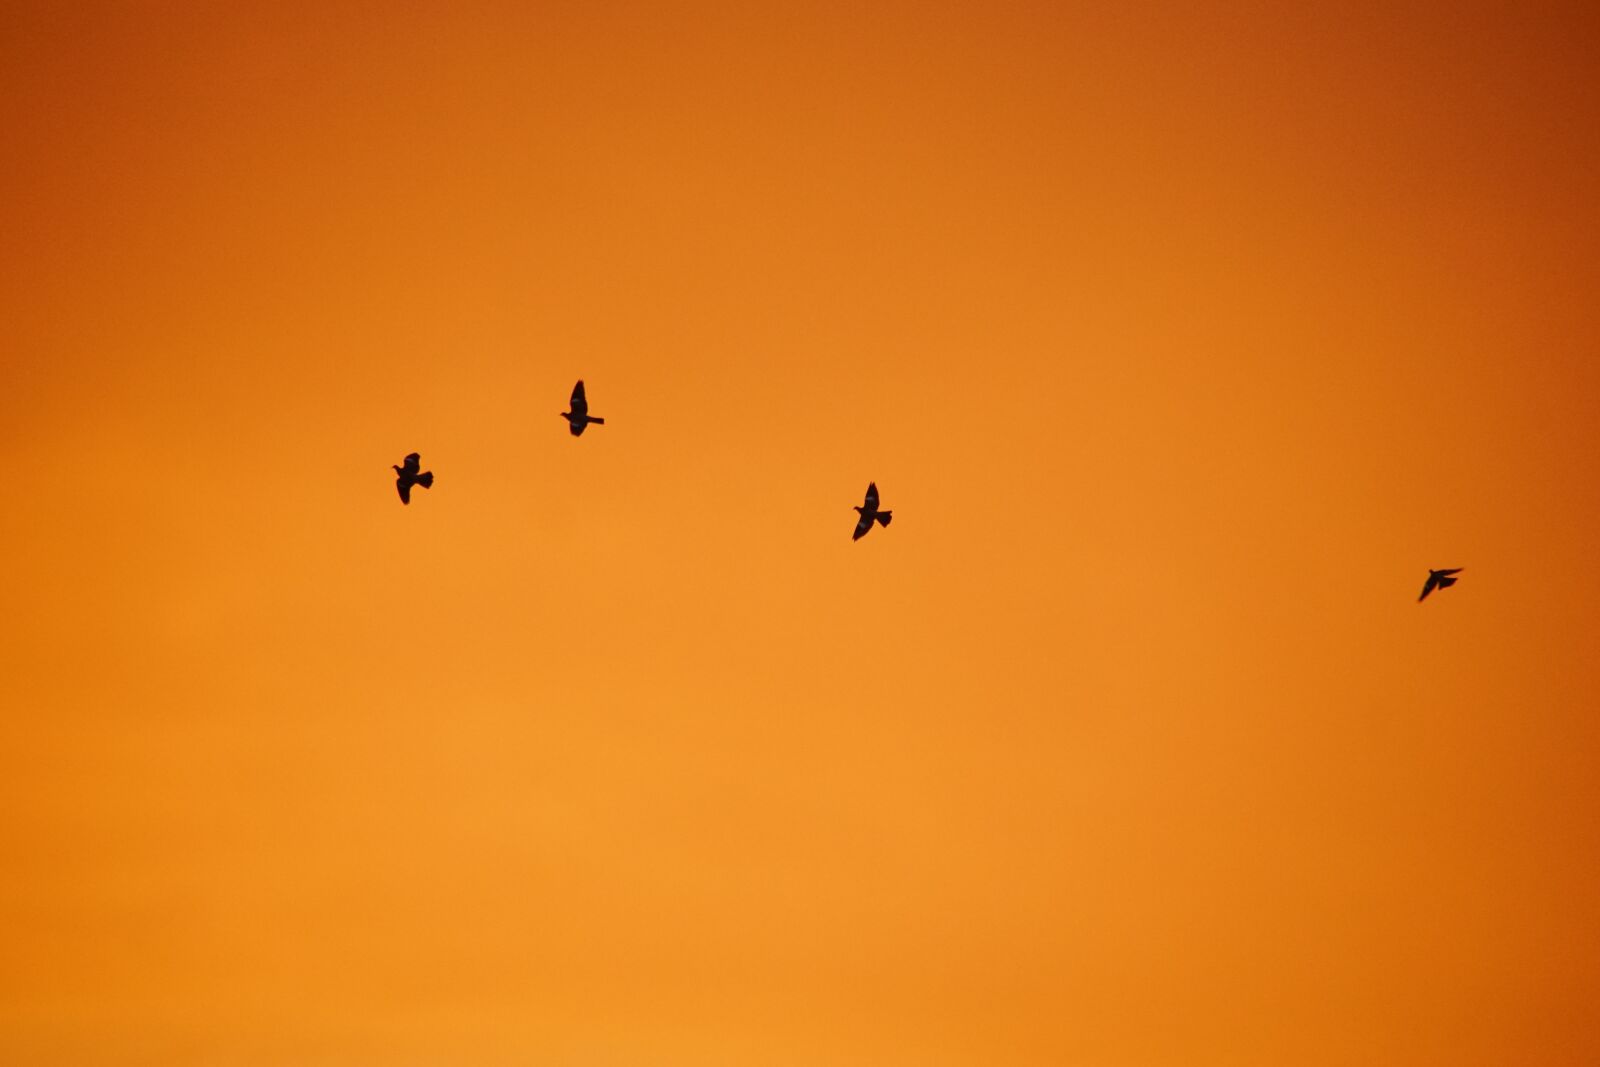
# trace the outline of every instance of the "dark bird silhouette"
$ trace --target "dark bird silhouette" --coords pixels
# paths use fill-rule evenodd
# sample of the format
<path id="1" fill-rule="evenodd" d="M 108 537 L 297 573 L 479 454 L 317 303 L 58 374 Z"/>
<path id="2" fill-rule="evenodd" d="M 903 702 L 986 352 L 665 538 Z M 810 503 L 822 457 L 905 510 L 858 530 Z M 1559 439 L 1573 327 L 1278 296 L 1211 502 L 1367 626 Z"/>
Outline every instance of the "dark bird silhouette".
<path id="1" fill-rule="evenodd" d="M 1427 598 L 1435 588 L 1447 588 L 1455 584 L 1459 580 L 1453 576 L 1465 568 L 1430 570 L 1428 578 L 1419 597 L 1419 603 Z"/>
<path id="2" fill-rule="evenodd" d="M 568 421 L 571 434 L 579 437 L 590 423 L 604 425 L 605 419 L 589 416 L 584 384 L 583 380 L 579 380 L 572 393 L 570 402 L 571 410 L 560 415 Z"/>
<path id="3" fill-rule="evenodd" d="M 430 488 L 434 479 L 432 472 L 419 472 L 420 464 L 420 453 L 411 453 L 405 457 L 404 466 L 392 465 L 397 474 L 397 489 L 403 504 L 409 504 L 410 491 L 413 485 L 419 485 L 424 488 Z"/>
<path id="4" fill-rule="evenodd" d="M 875 483 L 870 483 L 865 495 L 864 506 L 853 507 L 860 515 L 852 540 L 858 540 L 871 530 L 875 521 L 886 528 L 892 520 L 892 512 L 885 510 L 879 511 L 879 496 Z"/>

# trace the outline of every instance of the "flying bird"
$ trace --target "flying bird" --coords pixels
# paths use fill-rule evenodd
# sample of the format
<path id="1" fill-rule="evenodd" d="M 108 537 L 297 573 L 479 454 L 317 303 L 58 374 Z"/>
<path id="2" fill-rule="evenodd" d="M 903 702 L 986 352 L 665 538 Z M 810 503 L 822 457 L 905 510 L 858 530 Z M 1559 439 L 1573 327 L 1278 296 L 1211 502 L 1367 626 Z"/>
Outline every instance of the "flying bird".
<path id="1" fill-rule="evenodd" d="M 860 515 L 852 540 L 858 540 L 871 530 L 875 521 L 887 528 L 892 519 L 892 511 L 879 511 L 879 496 L 875 483 L 870 483 L 865 495 L 864 506 L 853 507 Z"/>
<path id="2" fill-rule="evenodd" d="M 1454 568 L 1452 569 L 1430 569 L 1429 575 L 1419 598 L 1419 603 L 1427 598 L 1432 591 L 1437 588 L 1447 588 L 1455 584 L 1459 580 L 1453 576 L 1465 568 Z"/>
<path id="3" fill-rule="evenodd" d="M 405 457 L 404 466 L 392 465 L 397 474 L 396 486 L 403 504 L 409 504 L 410 491 L 413 485 L 419 485 L 429 489 L 433 483 L 434 477 L 432 471 L 420 472 L 420 454 L 414 452 Z"/>
<path id="4" fill-rule="evenodd" d="M 571 410 L 560 414 L 569 422 L 570 433 L 574 436 L 580 436 L 589 423 L 604 425 L 605 419 L 587 415 L 588 407 L 583 380 L 578 380 L 572 393 L 570 402 Z"/>

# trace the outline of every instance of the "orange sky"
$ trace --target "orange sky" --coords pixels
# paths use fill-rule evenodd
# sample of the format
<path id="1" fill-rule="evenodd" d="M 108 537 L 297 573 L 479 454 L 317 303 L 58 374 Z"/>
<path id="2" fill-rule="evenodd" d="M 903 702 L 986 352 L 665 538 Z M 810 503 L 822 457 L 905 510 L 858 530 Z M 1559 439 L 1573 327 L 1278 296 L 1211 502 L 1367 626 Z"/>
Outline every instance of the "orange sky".
<path id="1" fill-rule="evenodd" d="M 1049 5 L 613 5 L 20 3 L 0 14 L 0 435 L 5 473 L 0 508 L 0 1061 L 19 1064 L 708 1065 L 1592 1064 L 1598 1060 L 1600 561 L 1597 335 L 1600 21 L 1592 6 Z M 415 449 L 439 481 L 402 509 L 388 467 Z M 579 376 L 605 425 L 574 441 L 557 416 Z M 869 478 L 897 521 L 854 545 L 849 534 Z M 1465 566 L 1460 585 L 1415 603 L 1427 567 Z"/>

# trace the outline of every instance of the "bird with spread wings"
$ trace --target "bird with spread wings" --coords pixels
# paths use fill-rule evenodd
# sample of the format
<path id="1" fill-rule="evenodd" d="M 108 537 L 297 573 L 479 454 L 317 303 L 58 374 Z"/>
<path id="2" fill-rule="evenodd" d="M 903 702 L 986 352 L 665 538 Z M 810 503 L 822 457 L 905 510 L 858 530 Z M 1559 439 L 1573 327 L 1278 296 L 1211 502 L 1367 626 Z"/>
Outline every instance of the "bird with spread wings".
<path id="1" fill-rule="evenodd" d="M 560 413 L 569 423 L 570 432 L 574 436 L 581 436 L 588 424 L 604 425 L 605 419 L 588 415 L 588 403 L 586 397 L 584 382 L 579 380 L 572 391 L 570 402 L 570 411 Z"/>
<path id="2" fill-rule="evenodd" d="M 432 471 L 420 472 L 420 454 L 413 452 L 405 457 L 404 466 L 392 465 L 397 474 L 396 486 L 402 503 L 408 505 L 412 486 L 419 485 L 424 488 L 431 488 L 434 478 Z"/>
<path id="3" fill-rule="evenodd" d="M 852 540 L 858 540 L 871 530 L 875 521 L 886 528 L 892 520 L 892 512 L 887 510 L 879 511 L 879 495 L 875 483 L 869 483 L 865 496 L 864 505 L 853 507 L 859 514 L 859 519 L 854 532 Z"/>

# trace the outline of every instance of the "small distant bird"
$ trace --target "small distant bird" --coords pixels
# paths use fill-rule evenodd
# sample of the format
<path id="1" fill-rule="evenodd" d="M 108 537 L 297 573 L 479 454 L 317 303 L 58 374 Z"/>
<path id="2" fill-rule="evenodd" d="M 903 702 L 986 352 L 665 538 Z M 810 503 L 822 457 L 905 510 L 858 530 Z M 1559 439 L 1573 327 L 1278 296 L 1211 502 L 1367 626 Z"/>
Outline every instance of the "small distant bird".
<path id="1" fill-rule="evenodd" d="M 879 510 L 879 495 L 875 483 L 870 483 L 865 495 L 864 506 L 853 507 L 860 515 L 852 540 L 858 540 L 871 530 L 875 521 L 887 528 L 892 519 L 892 512 Z"/>
<path id="2" fill-rule="evenodd" d="M 411 453 L 405 457 L 404 466 L 392 465 L 397 474 L 397 489 L 403 504 L 409 504 L 410 491 L 413 485 L 419 485 L 425 488 L 430 488 L 434 479 L 432 472 L 419 472 L 420 464 L 420 453 Z"/>
<path id="3" fill-rule="evenodd" d="M 604 425 L 605 419 L 589 416 L 584 384 L 583 380 L 579 380 L 572 393 L 570 402 L 571 410 L 560 415 L 568 421 L 571 434 L 579 437 L 590 423 Z"/>
<path id="4" fill-rule="evenodd" d="M 1419 603 L 1424 600 L 1437 588 L 1447 588 L 1455 584 L 1459 580 L 1453 576 L 1465 568 L 1454 568 L 1452 569 L 1430 569 L 1429 575 L 1419 598 Z"/>

